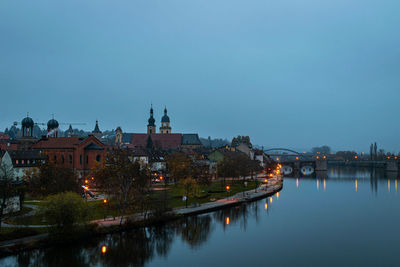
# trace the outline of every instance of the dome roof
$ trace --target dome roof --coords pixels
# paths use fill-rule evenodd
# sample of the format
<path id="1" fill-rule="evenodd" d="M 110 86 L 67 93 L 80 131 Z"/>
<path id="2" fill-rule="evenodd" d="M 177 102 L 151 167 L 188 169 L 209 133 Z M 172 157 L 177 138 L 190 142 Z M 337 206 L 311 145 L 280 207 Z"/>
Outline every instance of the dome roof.
<path id="1" fill-rule="evenodd" d="M 169 116 L 165 114 L 162 118 L 161 122 L 170 122 L 170 120 Z"/>
<path id="2" fill-rule="evenodd" d="M 164 112 L 164 116 L 162 118 L 161 122 L 168 122 L 169 124 L 170 120 L 170 119 L 167 114 L 167 110 L 165 106 Z"/>
<path id="3" fill-rule="evenodd" d="M 59 126 L 59 124 L 57 120 L 53 119 L 52 119 L 48 121 L 47 126 L 49 130 L 58 128 Z"/>
<path id="4" fill-rule="evenodd" d="M 28 115 L 27 117 L 23 119 L 21 123 L 22 127 L 34 127 L 34 122 Z"/>
<path id="5" fill-rule="evenodd" d="M 122 132 L 122 130 L 120 126 L 118 126 L 115 131 L 118 132 L 116 131 Z"/>

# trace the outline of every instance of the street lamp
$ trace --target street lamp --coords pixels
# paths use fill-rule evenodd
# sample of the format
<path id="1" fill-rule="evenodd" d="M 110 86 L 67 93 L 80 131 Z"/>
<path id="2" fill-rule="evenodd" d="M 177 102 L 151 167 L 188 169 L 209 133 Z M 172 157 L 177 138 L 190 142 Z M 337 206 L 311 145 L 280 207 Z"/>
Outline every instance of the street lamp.
<path id="1" fill-rule="evenodd" d="M 103 200 L 104 208 L 104 222 L 106 219 L 106 209 L 107 199 L 105 199 Z"/>
<path id="2" fill-rule="evenodd" d="M 228 185 L 226 186 L 227 196 L 229 196 L 229 194 L 230 186 Z"/>

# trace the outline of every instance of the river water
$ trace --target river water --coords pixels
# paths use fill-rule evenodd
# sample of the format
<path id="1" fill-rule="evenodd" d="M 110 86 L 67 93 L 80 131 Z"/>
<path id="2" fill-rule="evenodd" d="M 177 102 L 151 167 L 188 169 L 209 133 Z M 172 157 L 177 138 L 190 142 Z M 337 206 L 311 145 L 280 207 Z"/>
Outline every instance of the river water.
<path id="1" fill-rule="evenodd" d="M 282 191 L 272 197 L 244 205 L 172 222 L 162 226 L 109 235 L 75 244 L 31 251 L 0 259 L 0 266 L 197 266 L 378 266 L 393 265 L 400 266 L 400 192 L 398 192 L 396 175 L 387 176 L 384 172 L 367 169 L 341 168 L 329 168 L 327 177 L 309 178 L 285 178 Z M 105 245 L 105 254 L 101 251 Z"/>

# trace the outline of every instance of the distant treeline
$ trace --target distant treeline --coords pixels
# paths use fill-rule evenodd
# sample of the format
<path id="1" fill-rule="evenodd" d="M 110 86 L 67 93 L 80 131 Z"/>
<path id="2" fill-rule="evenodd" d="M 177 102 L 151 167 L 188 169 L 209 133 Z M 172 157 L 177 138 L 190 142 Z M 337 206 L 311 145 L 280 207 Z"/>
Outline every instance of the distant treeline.
<path id="1" fill-rule="evenodd" d="M 230 145 L 231 143 L 226 139 L 218 139 L 220 138 L 213 139 L 209 138 L 211 137 L 205 138 L 200 137 L 200 140 L 203 145 L 203 146 L 207 147 L 218 148 L 226 145 Z"/>

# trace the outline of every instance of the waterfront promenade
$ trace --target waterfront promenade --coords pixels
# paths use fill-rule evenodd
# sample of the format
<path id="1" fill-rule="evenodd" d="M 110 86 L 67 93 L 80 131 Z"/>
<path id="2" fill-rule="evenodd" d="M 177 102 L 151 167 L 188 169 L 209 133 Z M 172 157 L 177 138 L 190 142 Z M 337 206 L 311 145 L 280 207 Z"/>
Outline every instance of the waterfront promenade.
<path id="1" fill-rule="evenodd" d="M 268 179 L 268 182 L 261 185 L 258 188 L 238 193 L 235 195 L 222 199 L 194 206 L 174 208 L 169 215 L 183 216 L 187 216 L 205 213 L 233 206 L 241 205 L 241 204 L 270 196 L 280 191 L 283 185 L 283 177 L 274 177 Z M 0 242 L 0 250 L 6 251 L 18 246 L 22 246 L 45 240 L 50 235 L 46 234 L 42 234 L 18 239 Z M 120 225 L 120 217 L 115 217 L 115 218 L 95 220 L 90 222 L 96 224 L 100 227 L 104 228 L 116 226 Z M 136 215 L 126 216 L 122 222 L 124 224 L 128 222 L 140 222 L 144 220 L 145 216 L 142 214 L 134 214 Z M 9 225 L 3 224 L 3 227 L 30 227 L 34 228 L 39 227 L 43 227 L 43 225 Z"/>

